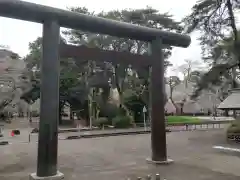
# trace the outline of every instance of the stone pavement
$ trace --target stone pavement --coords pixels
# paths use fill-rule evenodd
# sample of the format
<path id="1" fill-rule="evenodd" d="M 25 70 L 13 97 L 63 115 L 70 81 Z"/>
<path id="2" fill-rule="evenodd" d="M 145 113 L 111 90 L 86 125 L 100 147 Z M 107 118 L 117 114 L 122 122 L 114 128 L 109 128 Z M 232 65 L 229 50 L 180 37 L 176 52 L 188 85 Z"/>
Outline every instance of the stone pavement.
<path id="1" fill-rule="evenodd" d="M 156 166 L 146 163 L 146 158 L 150 156 L 150 135 L 144 135 L 122 136 L 103 138 L 72 140 L 59 140 L 59 170 L 65 174 L 65 180 L 116 180 L 125 179 L 128 177 L 137 177 L 152 173 L 160 173 L 161 176 L 169 180 L 238 180 L 240 177 L 240 159 L 236 154 L 224 153 L 213 149 L 212 146 L 217 145 L 226 145 L 224 130 L 212 130 L 208 131 L 174 132 L 167 134 L 168 149 L 168 153 L 171 158 L 175 160 L 175 163 L 167 166 Z M 0 146 L 0 180 L 28 180 L 28 174 L 36 171 L 37 143 L 23 144 L 13 144 L 6 146 Z"/>

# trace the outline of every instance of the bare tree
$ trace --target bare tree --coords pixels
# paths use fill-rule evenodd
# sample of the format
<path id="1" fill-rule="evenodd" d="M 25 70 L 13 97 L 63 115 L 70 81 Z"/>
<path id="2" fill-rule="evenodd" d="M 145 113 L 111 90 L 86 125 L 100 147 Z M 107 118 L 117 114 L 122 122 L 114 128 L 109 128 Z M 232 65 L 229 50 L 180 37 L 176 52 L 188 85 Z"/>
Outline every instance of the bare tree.
<path id="1" fill-rule="evenodd" d="M 169 86 L 170 91 L 169 98 L 174 106 L 177 112 L 178 112 L 178 108 L 173 99 L 173 91 L 175 90 L 176 86 L 180 84 L 181 83 L 181 79 L 180 81 L 179 77 L 175 76 L 171 76 L 167 78 L 166 77 L 166 82 Z"/>
<path id="2" fill-rule="evenodd" d="M 200 62 L 196 60 L 190 60 L 186 59 L 185 61 L 184 59 L 184 63 L 174 68 L 173 70 L 177 72 L 182 74 L 183 76 L 184 81 L 185 85 L 185 89 L 186 88 L 188 87 L 188 82 L 190 81 L 191 77 L 191 73 L 196 69 L 200 67 Z"/>

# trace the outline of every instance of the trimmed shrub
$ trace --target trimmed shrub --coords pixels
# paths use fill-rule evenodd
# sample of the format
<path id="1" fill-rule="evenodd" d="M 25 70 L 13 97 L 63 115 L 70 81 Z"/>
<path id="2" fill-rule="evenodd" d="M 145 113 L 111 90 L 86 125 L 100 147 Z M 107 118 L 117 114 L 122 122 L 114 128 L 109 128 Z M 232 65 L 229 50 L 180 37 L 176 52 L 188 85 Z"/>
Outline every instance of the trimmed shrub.
<path id="1" fill-rule="evenodd" d="M 36 111 L 32 111 L 31 114 L 32 117 L 39 117 L 39 112 L 35 110 Z"/>
<path id="2" fill-rule="evenodd" d="M 147 106 L 144 102 L 141 97 L 137 96 L 134 92 L 131 91 L 133 90 L 126 90 L 128 91 L 124 92 L 124 104 L 131 112 L 135 121 L 135 123 L 143 123 L 144 121 L 143 111 L 143 107 L 146 106 L 147 108 Z M 148 116 L 147 112 L 146 115 L 147 116 Z"/>
<path id="3" fill-rule="evenodd" d="M 11 131 L 15 134 L 13 135 L 20 135 L 20 130 L 14 129 L 16 130 Z"/>
<path id="4" fill-rule="evenodd" d="M 38 128 L 34 128 L 31 132 L 32 133 L 38 133 L 39 131 L 39 129 Z"/>
<path id="5" fill-rule="evenodd" d="M 100 108 L 100 112 L 99 116 L 102 117 L 106 117 L 110 120 L 117 116 L 118 115 L 118 111 L 119 109 L 117 105 L 109 103 L 105 103 L 107 104 L 102 104 Z"/>
<path id="6" fill-rule="evenodd" d="M 104 117 L 99 117 L 101 118 L 96 119 L 93 124 L 94 126 L 98 127 L 102 127 L 106 125 L 110 125 L 109 124 L 108 118 Z"/>
<path id="7" fill-rule="evenodd" d="M 113 126 L 116 128 L 127 128 L 131 127 L 131 118 L 127 116 L 116 116 L 116 117 L 112 119 Z"/>
<path id="8" fill-rule="evenodd" d="M 238 120 L 234 121 L 233 121 L 229 127 L 228 126 L 227 133 L 240 133 L 240 121 Z"/>

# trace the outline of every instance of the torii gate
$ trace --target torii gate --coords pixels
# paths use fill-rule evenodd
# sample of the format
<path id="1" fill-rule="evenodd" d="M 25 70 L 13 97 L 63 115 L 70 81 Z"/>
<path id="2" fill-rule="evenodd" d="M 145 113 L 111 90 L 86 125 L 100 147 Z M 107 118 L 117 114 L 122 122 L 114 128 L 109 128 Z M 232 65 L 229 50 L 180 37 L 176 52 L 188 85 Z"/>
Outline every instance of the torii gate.
<path id="1" fill-rule="evenodd" d="M 104 34 L 123 38 L 127 38 L 149 42 L 149 47 L 150 57 L 141 57 L 137 55 L 118 53 L 114 55 L 108 52 L 101 52 L 102 60 L 110 56 L 120 63 L 129 59 L 127 63 L 131 64 L 152 65 L 151 84 L 152 107 L 151 116 L 151 133 L 152 155 L 150 161 L 157 163 L 164 163 L 168 162 L 167 156 L 164 107 L 165 84 L 164 83 L 164 61 L 162 53 L 162 44 L 167 45 L 183 47 L 188 47 L 191 40 L 189 36 L 180 34 L 162 31 L 157 29 L 140 26 L 97 17 L 90 16 L 50 7 L 22 1 L 10 0 L 0 0 L 0 16 L 29 21 L 43 24 L 43 47 L 41 67 L 42 75 L 41 73 L 40 124 L 38 144 L 37 172 L 30 175 L 30 179 L 57 179 L 63 178 L 63 174 L 57 170 L 58 143 L 59 95 L 59 54 L 67 56 L 86 57 L 90 56 L 88 52 L 84 55 L 79 54 L 75 50 L 76 47 L 67 46 L 63 49 L 59 47 L 60 39 L 60 27 L 63 27 Z M 95 49 L 96 54 L 101 51 Z M 82 53 L 89 51 L 85 49 Z M 125 57 L 121 60 L 120 56 Z M 93 60 L 99 60 L 99 58 Z"/>

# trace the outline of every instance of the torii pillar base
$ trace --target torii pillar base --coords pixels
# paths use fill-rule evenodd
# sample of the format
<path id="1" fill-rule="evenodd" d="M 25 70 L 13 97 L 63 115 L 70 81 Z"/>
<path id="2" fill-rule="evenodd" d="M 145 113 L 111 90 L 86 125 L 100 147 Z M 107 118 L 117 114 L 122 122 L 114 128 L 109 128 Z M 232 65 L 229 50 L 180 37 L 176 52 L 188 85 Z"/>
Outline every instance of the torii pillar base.
<path id="1" fill-rule="evenodd" d="M 160 165 L 168 165 L 173 163 L 174 161 L 175 160 L 169 159 L 161 161 L 155 161 L 150 158 L 147 158 L 146 160 L 149 164 Z"/>
<path id="2" fill-rule="evenodd" d="M 52 176 L 40 177 L 35 174 L 37 173 L 34 173 L 30 174 L 29 180 L 60 180 L 64 179 L 64 174 L 58 171 L 56 175 Z"/>

